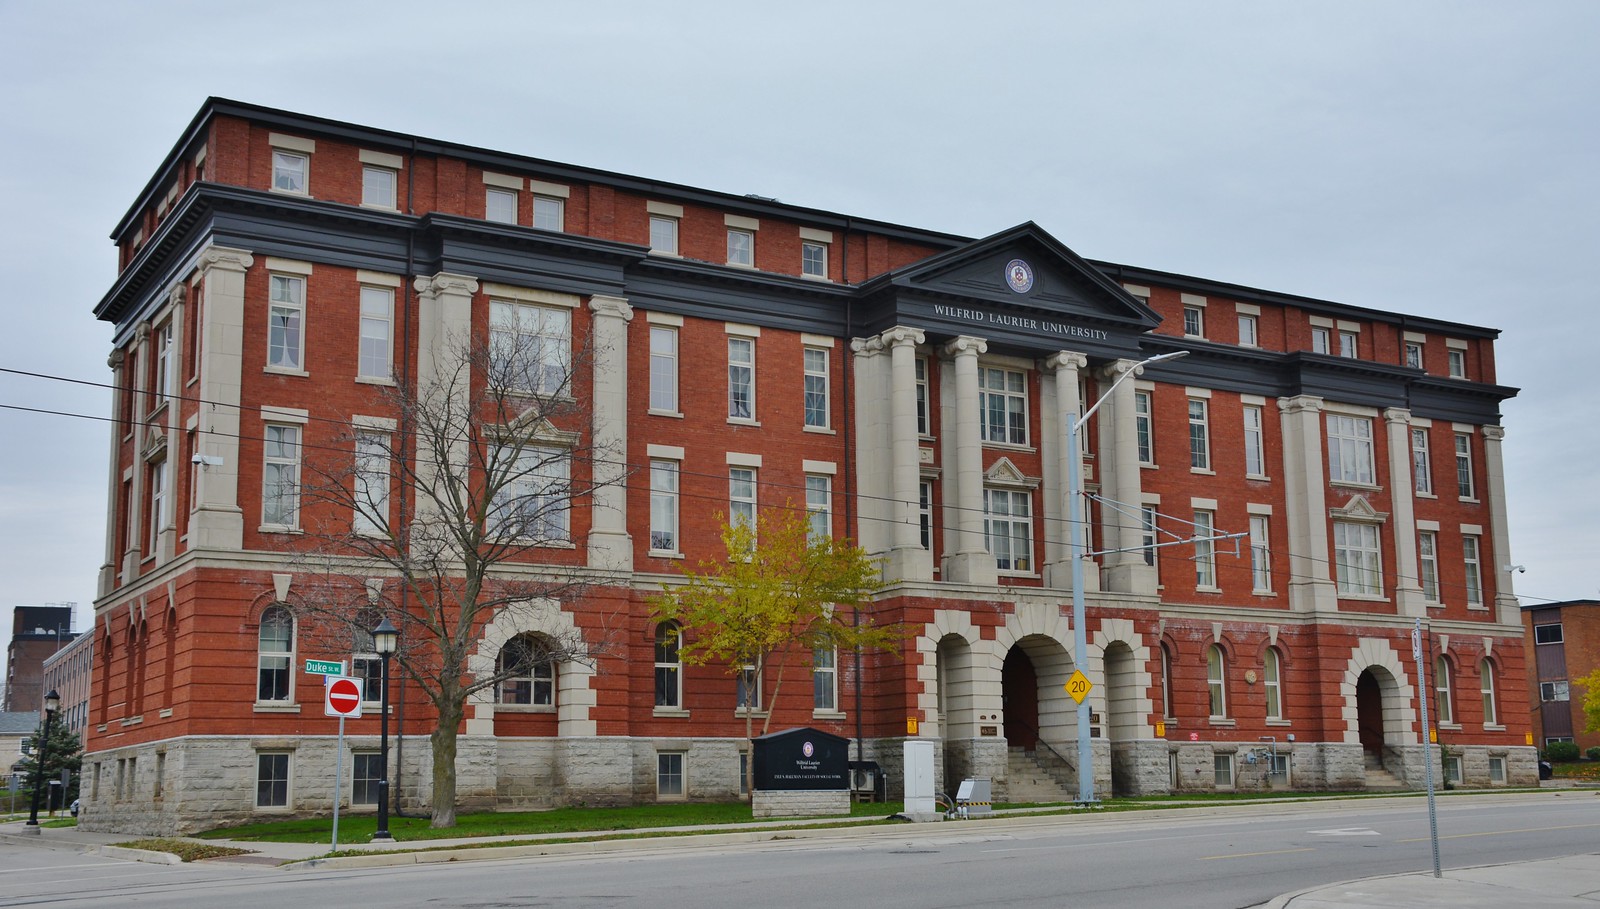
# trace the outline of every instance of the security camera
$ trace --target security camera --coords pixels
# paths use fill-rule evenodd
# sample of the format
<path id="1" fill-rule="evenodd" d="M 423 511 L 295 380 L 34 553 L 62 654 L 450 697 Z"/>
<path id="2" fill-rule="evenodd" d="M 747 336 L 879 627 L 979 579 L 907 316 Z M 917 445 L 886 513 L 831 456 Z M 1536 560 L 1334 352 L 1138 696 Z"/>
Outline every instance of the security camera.
<path id="1" fill-rule="evenodd" d="M 191 463 L 204 466 L 221 466 L 224 460 L 219 456 L 214 456 L 197 453 L 191 457 Z"/>
<path id="2" fill-rule="evenodd" d="M 1526 573 L 1526 567 L 1522 565 L 1508 565 L 1504 567 L 1506 571 L 1515 571 L 1519 573 Z"/>

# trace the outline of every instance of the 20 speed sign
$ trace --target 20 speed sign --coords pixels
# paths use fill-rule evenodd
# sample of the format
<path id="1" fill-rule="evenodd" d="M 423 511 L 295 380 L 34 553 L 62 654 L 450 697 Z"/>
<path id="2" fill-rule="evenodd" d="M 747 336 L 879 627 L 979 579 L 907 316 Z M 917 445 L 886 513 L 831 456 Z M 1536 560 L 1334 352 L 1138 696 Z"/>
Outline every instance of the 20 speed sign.
<path id="1" fill-rule="evenodd" d="M 328 680 L 325 690 L 325 715 L 333 717 L 358 718 L 362 715 L 361 709 L 362 697 L 362 683 L 360 679 L 347 677 L 335 677 Z"/>

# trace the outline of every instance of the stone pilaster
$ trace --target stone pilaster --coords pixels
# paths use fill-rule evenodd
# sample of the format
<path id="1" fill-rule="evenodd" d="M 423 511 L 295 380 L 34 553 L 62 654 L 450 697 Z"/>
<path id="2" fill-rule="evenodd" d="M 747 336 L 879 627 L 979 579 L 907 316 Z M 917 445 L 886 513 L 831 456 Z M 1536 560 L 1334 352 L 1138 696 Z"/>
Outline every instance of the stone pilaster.
<path id="1" fill-rule="evenodd" d="M 106 503 L 107 512 L 104 560 L 98 576 L 97 598 L 105 596 L 117 586 L 119 551 L 119 526 L 117 520 L 117 511 L 120 499 L 120 485 L 121 465 L 119 461 L 120 440 L 127 427 L 114 418 L 110 425 L 110 443 L 108 455 L 108 487 Z M 128 380 L 124 374 L 126 357 L 123 350 L 115 349 L 108 355 L 107 365 L 113 372 L 113 385 L 116 390 L 112 402 L 112 415 L 121 415 Z"/>
<path id="2" fill-rule="evenodd" d="M 199 267 L 203 297 L 203 318 L 195 328 L 200 332 L 199 398 L 207 404 L 199 409 L 196 436 L 197 451 L 205 461 L 196 468 L 195 497 L 189 518 L 189 545 L 191 549 L 236 550 L 243 548 L 244 519 L 239 497 L 241 415 L 245 290 L 245 274 L 255 261 L 248 251 L 213 246 L 200 254 Z"/>
<path id="3" fill-rule="evenodd" d="M 145 496 L 146 467 L 144 457 L 148 431 L 142 421 L 148 408 L 146 380 L 151 349 L 149 325 L 141 324 L 127 345 L 134 353 L 133 375 L 128 376 L 128 393 L 132 396 L 131 413 L 135 421 L 129 430 L 133 437 L 131 461 L 125 466 L 128 472 L 129 491 L 121 563 L 121 581 L 125 584 L 137 579 L 142 552 L 143 529 L 140 518 L 143 513 L 143 500 Z"/>
<path id="4" fill-rule="evenodd" d="M 1397 581 L 1395 591 L 1397 608 L 1400 615 L 1416 617 L 1425 616 L 1427 612 L 1421 587 L 1414 508 L 1414 485 L 1412 473 L 1410 437 L 1410 411 L 1399 408 L 1389 408 L 1382 413 L 1387 427 L 1387 444 L 1389 456 L 1389 487 L 1391 491 L 1391 525 L 1394 541 Z"/>
<path id="5" fill-rule="evenodd" d="M 436 482 L 434 462 L 441 458 L 448 463 L 447 474 L 467 476 L 468 446 L 472 375 L 471 303 L 480 286 L 476 278 L 439 272 L 437 275 L 415 277 L 413 285 L 418 295 L 418 375 L 415 396 L 420 410 L 434 414 L 437 421 L 448 420 L 461 424 L 453 430 L 439 429 L 440 433 L 459 440 L 443 452 L 427 450 L 425 442 L 416 454 L 418 485 L 426 489 Z M 413 519 L 420 525 L 436 516 L 426 513 L 437 508 L 426 494 L 418 495 Z"/>
<path id="6" fill-rule="evenodd" d="M 980 423 L 978 377 L 978 357 L 987 350 L 987 342 L 977 337 L 963 336 L 946 343 L 943 352 L 954 360 L 954 425 L 943 428 L 948 446 L 954 445 L 954 475 L 947 474 L 945 501 L 955 507 L 946 506 L 946 537 L 953 545 L 946 545 L 942 575 L 943 580 L 959 583 L 994 585 L 998 578 L 995 560 L 985 549 L 983 535 L 983 461 Z"/>
<path id="7" fill-rule="evenodd" d="M 1069 458 L 1081 456 L 1081 451 L 1069 440 L 1069 428 L 1081 410 L 1079 373 L 1088 363 L 1083 353 L 1061 351 L 1044 360 L 1044 368 L 1053 372 L 1055 391 L 1055 430 L 1041 440 L 1043 460 L 1052 463 L 1053 469 L 1048 477 L 1044 495 L 1045 583 L 1048 587 L 1069 588 L 1071 583 L 1070 521 L 1082 519 L 1080 503 L 1068 502 L 1066 489 L 1070 467 Z M 1096 574 L 1092 565 L 1085 565 L 1085 580 Z"/>
<path id="8" fill-rule="evenodd" d="M 1321 418 L 1323 399 L 1311 394 L 1278 399 L 1283 439 L 1285 506 L 1289 535 L 1288 545 L 1290 564 L 1289 601 L 1292 609 L 1304 612 L 1337 610 L 1337 592 L 1330 573 L 1332 567 L 1326 501 Z"/>
<path id="9" fill-rule="evenodd" d="M 1485 424 L 1482 428 L 1485 473 L 1488 490 L 1487 502 L 1489 510 L 1492 539 L 1491 551 L 1494 562 L 1492 575 L 1495 581 L 1495 603 L 1500 623 L 1510 625 L 1519 625 L 1521 621 L 1519 602 L 1514 594 L 1505 489 L 1503 456 L 1501 448 L 1505 433 L 1503 427 Z"/>
<path id="10" fill-rule="evenodd" d="M 924 341 L 924 332 L 914 328 L 895 327 L 879 335 L 890 354 L 890 411 L 889 415 L 890 481 L 893 514 L 890 522 L 891 538 L 885 573 L 891 578 L 901 580 L 930 580 L 932 576 L 931 553 L 921 548 L 919 517 L 920 448 L 916 420 L 915 371 L 915 347 Z"/>
<path id="11" fill-rule="evenodd" d="M 887 559 L 895 540 L 892 524 L 899 516 L 892 500 L 891 423 L 889 372 L 883 339 L 879 336 L 852 339 L 851 345 L 854 361 L 852 375 L 856 470 L 856 503 L 859 516 L 857 542 L 869 554 Z M 889 565 L 885 564 L 886 580 L 893 580 Z"/>
<path id="12" fill-rule="evenodd" d="M 595 294 L 588 303 L 594 317 L 593 399 L 591 416 L 593 453 L 593 523 L 588 540 L 589 567 L 610 570 L 631 571 L 633 566 L 632 540 L 627 531 L 626 484 L 627 446 L 627 330 L 634 311 L 625 299 Z"/>
<path id="13" fill-rule="evenodd" d="M 1152 595 L 1156 594 L 1157 576 L 1154 567 L 1146 564 L 1143 553 L 1137 549 L 1143 541 L 1143 525 L 1139 517 L 1142 504 L 1142 477 L 1138 448 L 1134 379 L 1144 371 L 1137 361 L 1123 359 L 1110 365 L 1102 372 L 1107 380 L 1114 382 L 1133 370 L 1112 393 L 1101 410 L 1102 439 L 1100 465 L 1102 494 L 1119 504 L 1116 508 L 1102 507 L 1104 545 L 1100 548 L 1120 550 L 1108 553 L 1104 560 L 1105 587 L 1114 591 Z"/>

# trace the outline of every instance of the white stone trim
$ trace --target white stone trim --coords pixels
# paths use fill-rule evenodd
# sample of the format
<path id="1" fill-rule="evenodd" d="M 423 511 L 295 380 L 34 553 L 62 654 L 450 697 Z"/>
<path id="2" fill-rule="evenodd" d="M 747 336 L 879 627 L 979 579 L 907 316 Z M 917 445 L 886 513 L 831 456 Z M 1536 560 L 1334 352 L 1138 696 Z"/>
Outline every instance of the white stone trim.
<path id="1" fill-rule="evenodd" d="M 1476 434 L 1478 428 L 1472 424 L 1456 423 L 1451 423 L 1452 429 L 1455 433 L 1468 434 Z"/>
<path id="2" fill-rule="evenodd" d="M 1483 535 L 1483 530 L 1482 525 L 1462 523 L 1459 527 L 1460 532 L 1465 535 L 1475 535 L 1479 536 Z"/>
<path id="3" fill-rule="evenodd" d="M 1446 338 L 1446 344 L 1449 349 L 1464 350 L 1469 349 L 1469 343 L 1464 339 Z"/>
<path id="4" fill-rule="evenodd" d="M 1245 315 L 1260 316 L 1261 309 L 1259 305 L 1239 302 L 1235 302 L 1234 306 L 1238 314 Z"/>
<path id="5" fill-rule="evenodd" d="M 564 199 L 570 198 L 571 191 L 569 186 L 528 178 L 528 189 L 533 194 Z"/>
<path id="6" fill-rule="evenodd" d="M 724 218 L 725 226 L 729 228 L 752 231 L 758 231 L 760 227 L 759 219 L 744 216 L 729 214 L 725 214 Z"/>
<path id="7" fill-rule="evenodd" d="M 397 422 L 394 418 L 359 415 L 354 415 L 351 419 L 351 426 L 357 429 L 364 429 L 387 432 L 393 432 L 397 430 Z"/>
<path id="8" fill-rule="evenodd" d="M 356 274 L 358 283 L 362 284 L 395 288 L 402 288 L 404 279 L 399 275 L 367 270 L 357 270 Z"/>
<path id="9" fill-rule="evenodd" d="M 1190 502 L 1191 507 L 1197 509 L 1215 511 L 1218 507 L 1216 499 L 1211 498 L 1191 497 Z"/>
<path id="10" fill-rule="evenodd" d="M 1346 744 L 1360 744 L 1356 700 L 1356 687 L 1361 672 L 1368 668 L 1381 668 L 1391 677 L 1387 683 L 1380 677 L 1379 682 L 1382 693 L 1385 745 L 1397 745 L 1409 741 L 1413 717 L 1410 706 L 1415 695 L 1415 690 L 1400 658 L 1389 640 L 1361 638 L 1353 649 L 1339 687 L 1344 703 L 1341 713 L 1345 721 L 1344 740 Z"/>
<path id="11" fill-rule="evenodd" d="M 1335 323 L 1333 319 L 1327 317 L 1315 315 L 1309 315 L 1309 321 L 1311 326 L 1331 329 L 1334 328 Z"/>
<path id="12" fill-rule="evenodd" d="M 1342 332 L 1360 333 L 1362 327 L 1360 323 L 1343 320 L 1337 320 L 1335 324 L 1338 330 Z"/>
<path id="13" fill-rule="evenodd" d="M 261 417 L 264 422 L 305 424 L 309 422 L 309 413 L 307 409 L 282 407 L 263 405 L 260 408 Z"/>
<path id="14" fill-rule="evenodd" d="M 304 276 L 310 276 L 313 272 L 313 263 L 297 260 L 272 257 L 265 257 L 264 266 L 267 271 Z"/>
<path id="15" fill-rule="evenodd" d="M 1417 530 L 1424 531 L 1438 532 L 1441 528 L 1440 522 L 1433 520 L 1419 519 L 1414 522 Z"/>
<path id="16" fill-rule="evenodd" d="M 1422 343 L 1426 343 L 1427 339 L 1427 335 L 1419 332 L 1405 331 L 1403 334 L 1403 341 L 1407 342 Z"/>
<path id="17" fill-rule="evenodd" d="M 502 607 L 486 625 L 475 649 L 468 657 L 467 671 L 474 676 L 492 675 L 499 650 L 516 635 L 530 632 L 544 634 L 577 650 L 584 645 L 583 637 L 571 614 L 561 609 L 557 600 L 542 598 Z M 558 736 L 565 738 L 597 735 L 597 722 L 591 718 L 591 710 L 597 703 L 597 697 L 590 684 L 597 671 L 578 651 L 575 659 L 562 660 L 557 667 L 555 707 L 558 717 Z M 469 696 L 466 735 L 492 735 L 495 707 L 493 686 L 487 686 Z"/>
<path id="18" fill-rule="evenodd" d="M 726 464 L 730 466 L 754 468 L 760 468 L 762 464 L 762 455 L 753 453 L 733 452 L 726 452 Z"/>
<path id="19" fill-rule="evenodd" d="M 799 236 L 801 240 L 830 244 L 834 242 L 834 235 L 832 231 L 818 229 L 801 226 L 799 229 Z"/>
<path id="20" fill-rule="evenodd" d="M 837 475 L 837 462 L 803 459 L 802 464 L 802 469 L 804 473 L 811 474 L 818 474 Z"/>
<path id="21" fill-rule="evenodd" d="M 810 334 L 801 334 L 801 346 L 827 348 L 831 349 L 835 347 L 835 339 L 830 336 L 826 336 Z"/>
<path id="22" fill-rule="evenodd" d="M 520 191 L 524 189 L 526 183 L 522 177 L 496 173 L 485 170 L 482 174 L 482 182 L 487 185 Z"/>
<path id="23" fill-rule="evenodd" d="M 670 446 L 651 443 L 647 447 L 647 457 L 654 458 L 676 460 L 682 461 L 685 456 L 685 449 L 680 446 Z"/>
<path id="24" fill-rule="evenodd" d="M 1142 298 L 1147 304 L 1151 293 L 1151 287 L 1124 283 L 1121 288 L 1131 295 Z"/>
<path id="25" fill-rule="evenodd" d="M 684 211 L 683 206 L 677 204 L 655 201 L 647 201 L 647 214 L 663 216 L 681 219 Z"/>
<path id="26" fill-rule="evenodd" d="M 1263 515 L 1270 516 L 1273 512 L 1273 507 L 1271 504 L 1247 503 L 1247 514 L 1252 515 Z"/>
<path id="27" fill-rule="evenodd" d="M 1210 399 L 1212 396 L 1212 390 L 1207 388 L 1193 387 L 1185 387 L 1185 393 L 1187 397 Z"/>
<path id="28" fill-rule="evenodd" d="M 730 335 L 754 338 L 758 338 L 761 333 L 761 329 L 757 326 L 739 323 L 727 322 L 724 325 L 725 334 Z"/>
<path id="29" fill-rule="evenodd" d="M 316 153 L 316 141 L 306 138 L 273 132 L 268 137 L 269 146 L 274 148 L 310 154 Z"/>
<path id="30" fill-rule="evenodd" d="M 1325 401 L 1323 405 L 1323 412 L 1347 416 L 1355 416 L 1376 419 L 1381 415 L 1378 408 L 1332 401 Z"/>
<path id="31" fill-rule="evenodd" d="M 653 325 L 659 325 L 669 327 L 682 327 L 684 324 L 684 318 L 679 315 L 651 311 L 645 313 L 646 323 Z"/>
<path id="32" fill-rule="evenodd" d="M 366 149 L 362 149 L 357 153 L 360 163 L 383 167 L 395 170 L 401 170 L 404 164 L 404 160 L 402 156 L 390 153 Z"/>
<path id="33" fill-rule="evenodd" d="M 1241 394 L 1239 397 L 1242 405 L 1251 406 L 1265 407 L 1267 403 L 1267 399 L 1263 396 L 1247 394 Z"/>
<path id="34" fill-rule="evenodd" d="M 1412 415 L 1409 419 L 1409 425 L 1413 428 L 1431 428 L 1433 424 L 1431 418 L 1420 417 Z"/>
<path id="35" fill-rule="evenodd" d="M 581 303 L 581 298 L 574 294 L 488 282 L 483 282 L 481 286 L 482 292 L 493 298 L 521 303 L 527 303 L 556 306 L 577 309 Z"/>
<path id="36" fill-rule="evenodd" d="M 1148 505 L 1157 505 L 1161 504 L 1161 494 L 1152 492 L 1141 492 L 1141 504 Z"/>
<path id="37" fill-rule="evenodd" d="M 1180 299 L 1182 306 L 1204 308 L 1209 304 L 1206 296 L 1188 293 L 1180 293 Z"/>

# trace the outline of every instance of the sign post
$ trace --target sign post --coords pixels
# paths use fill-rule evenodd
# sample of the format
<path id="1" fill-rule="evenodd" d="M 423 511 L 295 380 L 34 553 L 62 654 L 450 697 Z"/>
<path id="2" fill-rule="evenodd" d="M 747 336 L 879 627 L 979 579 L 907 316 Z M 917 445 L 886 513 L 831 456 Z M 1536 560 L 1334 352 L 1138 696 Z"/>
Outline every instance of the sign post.
<path id="1" fill-rule="evenodd" d="M 1437 878 L 1441 877 L 1434 786 L 1433 779 L 1431 738 L 1428 719 L 1427 678 L 1422 646 L 1422 621 L 1419 617 L 1416 621 L 1412 634 L 1412 650 L 1417 672 L 1420 701 L 1420 715 L 1423 732 L 1422 740 L 1431 838 L 1432 842 L 1433 876 Z"/>
<path id="2" fill-rule="evenodd" d="M 334 782 L 331 851 L 338 851 L 338 826 L 341 795 L 345 718 L 350 717 L 361 717 L 362 679 L 331 675 L 325 681 L 325 715 L 339 717 L 339 727 L 336 752 L 336 773 Z M 331 666 L 342 671 L 342 663 L 307 660 L 307 671 L 312 672 L 313 664 L 323 667 Z"/>

